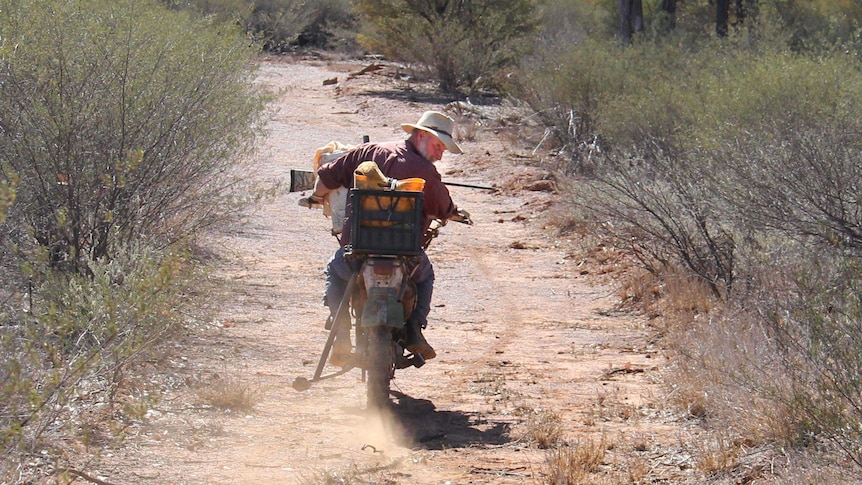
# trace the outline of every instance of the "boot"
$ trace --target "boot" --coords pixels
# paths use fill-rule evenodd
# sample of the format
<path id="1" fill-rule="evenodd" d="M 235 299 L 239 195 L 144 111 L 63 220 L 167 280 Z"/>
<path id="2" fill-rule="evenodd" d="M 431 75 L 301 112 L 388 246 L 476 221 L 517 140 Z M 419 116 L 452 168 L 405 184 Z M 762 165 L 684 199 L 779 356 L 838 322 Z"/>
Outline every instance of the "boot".
<path id="1" fill-rule="evenodd" d="M 350 333 L 350 327 L 344 322 L 333 322 L 337 326 L 330 359 L 330 364 L 337 367 L 346 367 L 350 364 L 352 357 L 352 345 Z"/>
<path id="2" fill-rule="evenodd" d="M 420 324 L 415 320 L 411 319 L 405 324 L 406 342 L 406 347 L 409 352 L 416 354 L 421 354 L 426 361 L 436 357 L 436 352 L 425 339 L 422 333 Z"/>

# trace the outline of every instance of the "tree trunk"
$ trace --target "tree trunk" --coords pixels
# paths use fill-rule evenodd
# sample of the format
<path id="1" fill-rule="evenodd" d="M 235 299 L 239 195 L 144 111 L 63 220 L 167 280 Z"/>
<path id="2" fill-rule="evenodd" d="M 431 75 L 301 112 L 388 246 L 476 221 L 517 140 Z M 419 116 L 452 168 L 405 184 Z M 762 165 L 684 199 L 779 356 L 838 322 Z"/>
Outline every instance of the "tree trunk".
<path id="1" fill-rule="evenodd" d="M 725 37 L 729 31 L 730 21 L 730 14 L 731 0 L 716 0 L 716 32 L 719 37 Z M 733 10 L 735 17 L 734 25 L 742 25 L 748 16 L 756 16 L 757 6 L 757 0 L 733 0 Z"/>
<path id="2" fill-rule="evenodd" d="M 659 27 L 661 32 L 667 32 L 675 29 L 675 16 L 677 0 L 661 0 L 658 7 L 662 15 Z"/>
<path id="3" fill-rule="evenodd" d="M 618 36 L 626 43 L 630 43 L 632 34 L 636 32 L 642 32 L 644 28 L 642 0 L 618 0 L 619 14 L 619 25 Z"/>
<path id="4" fill-rule="evenodd" d="M 728 32 L 729 10 L 730 4 L 730 0 L 716 0 L 716 34 L 720 37 L 726 36 Z"/>

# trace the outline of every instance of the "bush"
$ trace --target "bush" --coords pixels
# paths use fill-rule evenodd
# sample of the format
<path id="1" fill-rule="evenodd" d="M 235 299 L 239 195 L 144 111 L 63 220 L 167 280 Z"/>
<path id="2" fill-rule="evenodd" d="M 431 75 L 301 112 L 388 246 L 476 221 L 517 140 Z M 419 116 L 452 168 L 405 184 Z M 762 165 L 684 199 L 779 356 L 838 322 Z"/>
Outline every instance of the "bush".
<path id="1" fill-rule="evenodd" d="M 250 153 L 259 132 L 264 96 L 251 83 L 250 56 L 254 54 L 229 26 L 211 24 L 139 2 L 116 2 L 104 0 L 54 1 L 33 0 L 26 2 L 4 2 L 0 28 L 8 45 L 16 46 L 5 53 L 0 75 L 0 155 L 4 173 L 16 172 L 20 182 L 3 231 L 21 241 L 35 240 L 49 251 L 54 264 L 82 270 L 84 262 L 111 256 L 120 248 L 141 238 L 170 243 L 214 222 L 228 209 L 234 195 L 244 196 L 239 162 Z"/>
<path id="2" fill-rule="evenodd" d="M 724 208 L 713 196 L 709 182 L 712 165 L 700 155 L 702 135 L 698 121 L 706 122 L 712 113 L 698 113 L 704 105 L 702 84 L 712 85 L 714 72 L 705 61 L 695 70 L 696 60 L 683 56 L 672 46 L 641 43 L 624 49 L 611 42 L 588 40 L 573 47 L 561 62 L 542 70 L 534 70 L 521 83 L 530 103 L 537 108 L 558 135 L 561 169 L 566 173 L 587 176 L 588 180 L 572 192 L 574 203 L 581 208 L 580 212 L 598 234 L 632 250 L 647 269 L 658 274 L 682 267 L 707 282 L 716 296 L 724 296 L 730 291 L 735 275 L 735 233 Z M 669 73 L 689 72 L 681 81 Z"/>
<path id="3" fill-rule="evenodd" d="M 862 255 L 862 216 L 858 209 L 858 189 L 862 184 L 862 144 L 854 134 L 862 129 L 862 125 L 849 100 L 862 98 L 862 84 L 859 80 L 859 70 L 843 53 L 816 60 L 783 55 L 771 57 L 733 76 L 725 85 L 736 86 L 716 110 L 720 119 L 726 120 L 725 135 L 711 153 L 714 167 L 722 167 L 722 179 L 716 178 L 716 189 L 738 212 L 734 215 L 750 229 L 779 231 L 783 237 L 811 240 L 814 244 L 843 248 Z"/>
<path id="4" fill-rule="evenodd" d="M 7 174 L 3 173 L 0 173 L 0 196 L 0 225 L 4 222 L 7 216 L 7 210 L 13 203 L 15 199 L 15 189 L 18 183 L 18 178 L 16 173 L 12 172 Z"/>
<path id="5" fill-rule="evenodd" d="M 672 326 L 668 343 L 674 353 L 676 369 L 669 378 L 678 404 L 704 418 L 711 428 L 729 430 L 734 442 L 753 444 L 773 442 L 784 448 L 822 449 L 828 455 L 842 454 L 858 467 L 862 467 L 859 445 L 862 440 L 862 403 L 859 398 L 862 387 L 859 377 L 862 310 L 860 299 L 859 259 L 825 257 L 821 254 L 809 254 L 803 270 L 794 260 L 805 250 L 784 246 L 785 256 L 776 254 L 756 279 L 752 276 L 746 298 L 739 298 L 719 312 Z"/>
<path id="6" fill-rule="evenodd" d="M 198 265 L 188 257 L 189 240 L 204 229 L 227 219 L 261 194 L 261 188 L 250 187 L 249 162 L 264 123 L 266 93 L 254 83 L 254 50 L 234 27 L 132 0 L 0 1 L 0 215 L 3 248 L 0 261 L 0 450 L 8 459 L 0 463 L 0 483 L 9 471 L 21 479 L 42 463 L 63 461 L 52 453 L 67 438 L 90 433 L 84 410 L 105 410 L 104 419 L 122 419 L 123 412 L 141 410 L 116 408 L 124 391 L 124 373 L 130 362 L 167 339 L 201 302 L 191 298 L 190 282 Z M 49 455 L 15 463 L 15 459 L 43 444 Z"/>
<path id="7" fill-rule="evenodd" d="M 439 81 L 441 90 L 455 92 L 461 88 L 471 91 L 490 86 L 497 87 L 499 71 L 516 63 L 525 48 L 525 38 L 536 29 L 538 20 L 534 0 L 474 0 L 451 2 L 437 0 L 426 2 L 359 0 L 355 2 L 355 9 L 367 27 L 359 41 L 368 49 L 427 70 Z"/>
<path id="8" fill-rule="evenodd" d="M 195 0 L 180 3 L 174 0 L 162 0 L 166 5 L 174 9 L 186 8 L 206 16 L 213 16 L 221 21 L 236 23 L 267 52 L 276 53 L 287 52 L 297 47 L 335 48 L 341 47 L 351 50 L 355 39 L 354 25 L 355 21 L 349 0 L 317 0 L 312 2 L 304 0 L 263 0 L 259 1 L 239 0 Z"/>
<path id="9" fill-rule="evenodd" d="M 710 71 L 697 72 L 692 56 L 682 55 L 673 45 L 640 43 L 624 48 L 612 40 L 603 40 L 589 37 L 562 51 L 550 50 L 538 65 L 532 63 L 513 82 L 513 91 L 533 108 L 553 133 L 562 161 L 560 169 L 568 174 L 587 173 L 595 167 L 595 160 L 590 158 L 599 149 L 615 147 L 619 152 L 630 153 L 629 146 L 643 141 L 645 136 L 660 140 L 678 135 L 678 127 L 687 127 L 694 99 L 684 88 L 689 85 L 686 76 L 672 77 L 678 72 L 707 76 Z"/>
<path id="10" fill-rule="evenodd" d="M 609 44 L 585 42 L 557 69 L 533 72 L 533 102 L 545 107 L 544 114 L 569 113 L 555 121 L 572 159 L 562 169 L 591 177 L 587 186 L 572 195 L 590 219 L 604 224 L 593 226 L 634 250 L 649 270 L 682 266 L 711 284 L 717 294 L 727 295 L 737 275 L 746 273 L 738 254 L 749 252 L 742 246 L 773 230 L 781 231 L 784 237 L 813 237 L 823 244 L 859 249 L 862 222 L 855 208 L 856 188 L 862 185 L 859 142 L 851 134 L 859 130 L 859 122 L 846 100 L 861 96 L 858 69 L 841 53 L 817 60 L 765 49 L 756 54 L 738 50 L 704 56 L 695 51 L 682 57 L 673 46 L 641 44 L 623 50 Z M 605 61 L 597 62 L 586 53 L 597 53 Z"/>
<path id="11" fill-rule="evenodd" d="M 336 39 L 333 31 L 344 33 L 344 27 L 351 28 L 354 22 L 351 9 L 348 0 L 318 0 L 314 2 L 300 1 L 267 0 L 250 2 L 250 14 L 242 20 L 246 30 L 262 44 L 264 50 L 270 52 L 285 52 L 294 47 L 310 47 L 327 48 L 339 44 L 351 43 L 350 39 Z"/>
<path id="12" fill-rule="evenodd" d="M 16 302 L 33 303 L 31 308 L 1 311 L 5 323 L 0 329 L 0 426 L 0 450 L 6 458 L 31 449 L 44 437 L 52 438 L 44 446 L 60 437 L 75 437 L 88 431 L 79 417 L 95 402 L 113 408 L 126 366 L 136 356 L 173 335 L 191 308 L 193 301 L 178 295 L 187 294 L 192 277 L 192 268 L 183 254 L 161 253 L 139 247 L 129 248 L 112 261 L 89 261 L 92 277 L 58 272 L 45 265 L 31 264 L 28 269 L 33 281 L 32 295 L 17 295 Z M 0 467 L 0 482 L 7 471 Z"/>
<path id="13" fill-rule="evenodd" d="M 549 147 L 557 149 L 564 155 L 566 166 L 560 167 L 564 173 L 570 174 L 579 171 L 585 162 L 578 154 L 590 151 L 582 150 L 595 140 L 597 108 L 607 93 L 615 91 L 621 82 L 621 74 L 612 60 L 618 55 L 612 45 L 595 40 L 587 39 L 562 52 L 555 51 L 537 65 L 529 64 L 526 69 L 520 70 L 517 78 L 510 80 L 510 90 L 534 110 L 556 143 Z"/>
<path id="14" fill-rule="evenodd" d="M 721 40 L 685 44 L 672 34 L 654 42 L 640 39 L 624 49 L 612 40 L 583 39 L 563 55 L 539 64 L 519 81 L 531 104 L 559 135 L 560 169 L 576 178 L 571 196 L 578 215 L 592 232 L 630 250 L 657 278 L 690 277 L 706 283 L 714 303 L 682 314 L 663 314 L 671 321 L 669 342 L 680 371 L 672 377 L 681 406 L 717 429 L 732 430 L 734 442 L 750 447 L 768 442 L 787 447 L 841 451 L 853 464 L 862 465 L 858 368 L 862 342 L 859 271 L 862 248 L 859 189 L 862 185 L 862 149 L 856 135 L 862 128 L 852 102 L 862 96 L 858 59 L 853 48 L 834 48 L 814 34 L 783 30 L 787 24 L 772 6 L 761 5 L 759 24 Z"/>
<path id="15" fill-rule="evenodd" d="M 654 160 L 610 156 L 602 159 L 594 179 L 573 196 L 574 201 L 592 225 L 596 233 L 631 251 L 638 259 L 644 268 L 659 276 L 670 274 L 681 268 L 705 282 L 715 297 L 726 298 L 730 293 L 737 273 L 736 262 L 736 240 L 734 228 L 708 195 L 709 188 L 697 171 L 685 166 L 688 160 L 677 160 L 665 153 Z"/>

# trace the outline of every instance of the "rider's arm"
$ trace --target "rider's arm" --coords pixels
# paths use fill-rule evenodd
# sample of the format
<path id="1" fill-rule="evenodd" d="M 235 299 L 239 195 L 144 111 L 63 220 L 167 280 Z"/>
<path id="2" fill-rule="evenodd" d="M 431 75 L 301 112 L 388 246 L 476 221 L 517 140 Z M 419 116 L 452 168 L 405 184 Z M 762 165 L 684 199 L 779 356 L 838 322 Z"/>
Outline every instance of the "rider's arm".
<path id="1" fill-rule="evenodd" d="M 449 219 L 457 213 L 457 208 L 450 195 L 439 174 L 435 168 L 434 172 L 423 174 L 426 179 L 426 184 L 424 190 L 424 195 L 423 208 L 427 217 L 445 220 Z"/>
<path id="2" fill-rule="evenodd" d="M 353 149 L 341 157 L 319 167 L 313 193 L 309 198 L 313 203 L 321 203 L 327 194 L 341 187 L 351 187 L 353 172 L 354 160 L 357 156 L 357 150 Z"/>
<path id="3" fill-rule="evenodd" d="M 318 177 L 316 181 L 313 193 L 309 197 L 310 201 L 316 204 L 322 204 L 325 197 L 333 189 L 330 189 L 323 183 L 319 177 Z"/>

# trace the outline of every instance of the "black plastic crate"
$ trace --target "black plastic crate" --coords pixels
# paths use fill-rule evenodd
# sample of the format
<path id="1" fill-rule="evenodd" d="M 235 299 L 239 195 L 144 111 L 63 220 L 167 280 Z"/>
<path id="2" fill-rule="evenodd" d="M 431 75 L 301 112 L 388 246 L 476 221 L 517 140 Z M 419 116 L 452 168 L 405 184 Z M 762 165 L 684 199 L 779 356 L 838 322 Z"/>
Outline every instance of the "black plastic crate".
<path id="1" fill-rule="evenodd" d="M 410 191 L 389 191 L 358 189 L 350 189 L 351 220 L 350 245 L 353 253 L 368 253 L 394 255 L 415 255 L 421 253 L 423 193 Z"/>

